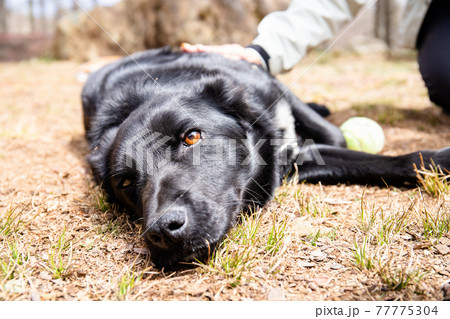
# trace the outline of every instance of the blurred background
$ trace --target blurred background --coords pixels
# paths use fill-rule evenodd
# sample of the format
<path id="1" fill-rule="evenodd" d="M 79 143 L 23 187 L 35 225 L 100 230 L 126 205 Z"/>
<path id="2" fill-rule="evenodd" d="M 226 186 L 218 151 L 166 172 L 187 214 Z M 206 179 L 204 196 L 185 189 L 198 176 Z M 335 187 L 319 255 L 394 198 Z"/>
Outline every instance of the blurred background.
<path id="1" fill-rule="evenodd" d="M 290 0 L 99 0 L 0 0 L 0 61 L 17 61 L 37 57 L 75 60 L 80 62 L 107 55 L 125 55 L 117 43 L 130 53 L 146 49 L 168 45 L 177 46 L 182 42 L 213 44 L 232 43 L 248 44 L 255 37 L 257 24 L 264 16 L 273 11 L 283 10 L 289 6 Z M 374 46 L 381 50 L 389 46 L 389 28 L 394 10 L 388 0 L 380 0 L 345 36 L 338 46 L 350 46 L 359 50 L 365 45 L 366 50 L 374 50 Z"/>
<path id="2" fill-rule="evenodd" d="M 52 56 L 51 48 L 58 22 L 64 17 L 71 14 L 76 14 L 83 8 L 86 10 L 91 10 L 96 7 L 103 6 L 111 6 L 119 2 L 119 0 L 79 0 L 75 1 L 71 0 L 0 0 L 0 61 L 14 61 L 26 59 L 36 56 Z"/>

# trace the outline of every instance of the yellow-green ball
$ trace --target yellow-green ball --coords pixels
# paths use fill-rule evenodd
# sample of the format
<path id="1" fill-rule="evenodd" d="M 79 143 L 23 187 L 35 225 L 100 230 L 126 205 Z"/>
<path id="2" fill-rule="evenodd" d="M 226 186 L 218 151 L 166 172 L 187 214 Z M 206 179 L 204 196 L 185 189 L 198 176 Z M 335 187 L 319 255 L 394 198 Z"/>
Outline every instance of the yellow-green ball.
<path id="1" fill-rule="evenodd" d="M 368 118 L 362 117 L 353 117 L 342 124 L 340 128 L 344 136 L 347 143 L 347 148 L 351 150 L 365 152 L 375 154 L 380 152 L 384 145 L 385 136 L 381 127 L 374 121 Z"/>

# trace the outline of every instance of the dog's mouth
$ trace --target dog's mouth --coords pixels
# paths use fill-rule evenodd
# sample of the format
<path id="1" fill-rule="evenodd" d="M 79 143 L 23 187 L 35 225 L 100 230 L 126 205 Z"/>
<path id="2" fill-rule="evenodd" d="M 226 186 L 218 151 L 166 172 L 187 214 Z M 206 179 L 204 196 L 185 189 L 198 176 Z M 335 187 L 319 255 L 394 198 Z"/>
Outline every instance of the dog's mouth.
<path id="1" fill-rule="evenodd" d="M 147 246 L 150 252 L 150 257 L 155 266 L 159 268 L 169 269 L 188 268 L 198 266 L 198 264 L 203 264 L 208 261 L 221 241 L 217 241 L 213 243 L 206 242 L 202 245 L 189 246 L 185 244 L 179 245 L 175 245 L 167 249 L 162 249 L 153 245 L 146 239 Z"/>
<path id="2" fill-rule="evenodd" d="M 220 214 L 210 212 L 216 212 L 212 204 L 208 204 L 205 202 L 198 201 L 191 205 L 173 205 L 157 218 L 154 220 L 147 217 L 147 225 L 144 238 L 149 249 L 152 262 L 159 268 L 173 268 L 181 265 L 205 263 L 213 255 L 216 248 L 223 240 L 231 228 L 235 225 L 237 216 L 241 205 L 236 204 L 226 209 L 220 210 Z M 196 211 L 191 207 L 196 207 Z"/>

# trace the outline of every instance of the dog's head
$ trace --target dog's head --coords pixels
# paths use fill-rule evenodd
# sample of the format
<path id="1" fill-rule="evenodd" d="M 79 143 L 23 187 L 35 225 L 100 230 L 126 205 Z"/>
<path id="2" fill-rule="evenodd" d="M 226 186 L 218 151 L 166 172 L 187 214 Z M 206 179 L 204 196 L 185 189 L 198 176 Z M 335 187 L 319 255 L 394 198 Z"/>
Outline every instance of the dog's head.
<path id="1" fill-rule="evenodd" d="M 276 171 L 275 151 L 269 141 L 274 137 L 264 118 L 254 123 L 258 116 L 252 113 L 250 103 L 241 89 L 234 88 L 223 79 L 211 81 L 204 81 L 188 94 L 183 88 L 170 96 L 164 93 L 153 95 L 151 99 L 147 99 L 121 122 L 108 127 L 89 156 L 88 160 L 111 200 L 119 203 L 143 218 L 144 235 L 155 264 L 160 267 L 172 267 L 181 262 L 205 259 L 233 226 L 240 211 L 249 205 L 262 204 L 269 199 L 277 185 L 279 178 Z"/>

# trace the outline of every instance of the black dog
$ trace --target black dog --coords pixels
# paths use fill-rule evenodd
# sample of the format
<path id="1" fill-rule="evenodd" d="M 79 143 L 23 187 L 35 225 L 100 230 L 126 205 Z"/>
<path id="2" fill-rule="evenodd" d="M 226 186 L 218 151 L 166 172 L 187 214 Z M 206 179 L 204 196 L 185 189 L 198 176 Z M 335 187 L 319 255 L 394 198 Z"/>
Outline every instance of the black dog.
<path id="1" fill-rule="evenodd" d="M 84 123 L 91 151 L 88 160 L 97 179 L 109 196 L 109 200 L 120 204 L 144 219 L 145 238 L 151 252 L 152 259 L 157 266 L 172 267 L 180 262 L 206 258 L 235 223 L 239 213 L 248 206 L 262 205 L 270 199 L 282 179 L 297 162 L 299 178 L 308 182 L 377 184 L 386 183 L 397 185 L 414 184 L 416 180 L 413 163 L 420 165 L 420 153 L 426 165 L 432 160 L 443 168 L 450 169 L 450 148 L 434 151 L 425 151 L 394 157 L 373 155 L 347 150 L 342 132 L 319 115 L 317 108 L 302 103 L 276 79 L 261 69 L 244 61 L 233 61 L 214 54 L 188 54 L 161 49 L 139 53 L 106 66 L 90 76 L 83 90 Z"/>

